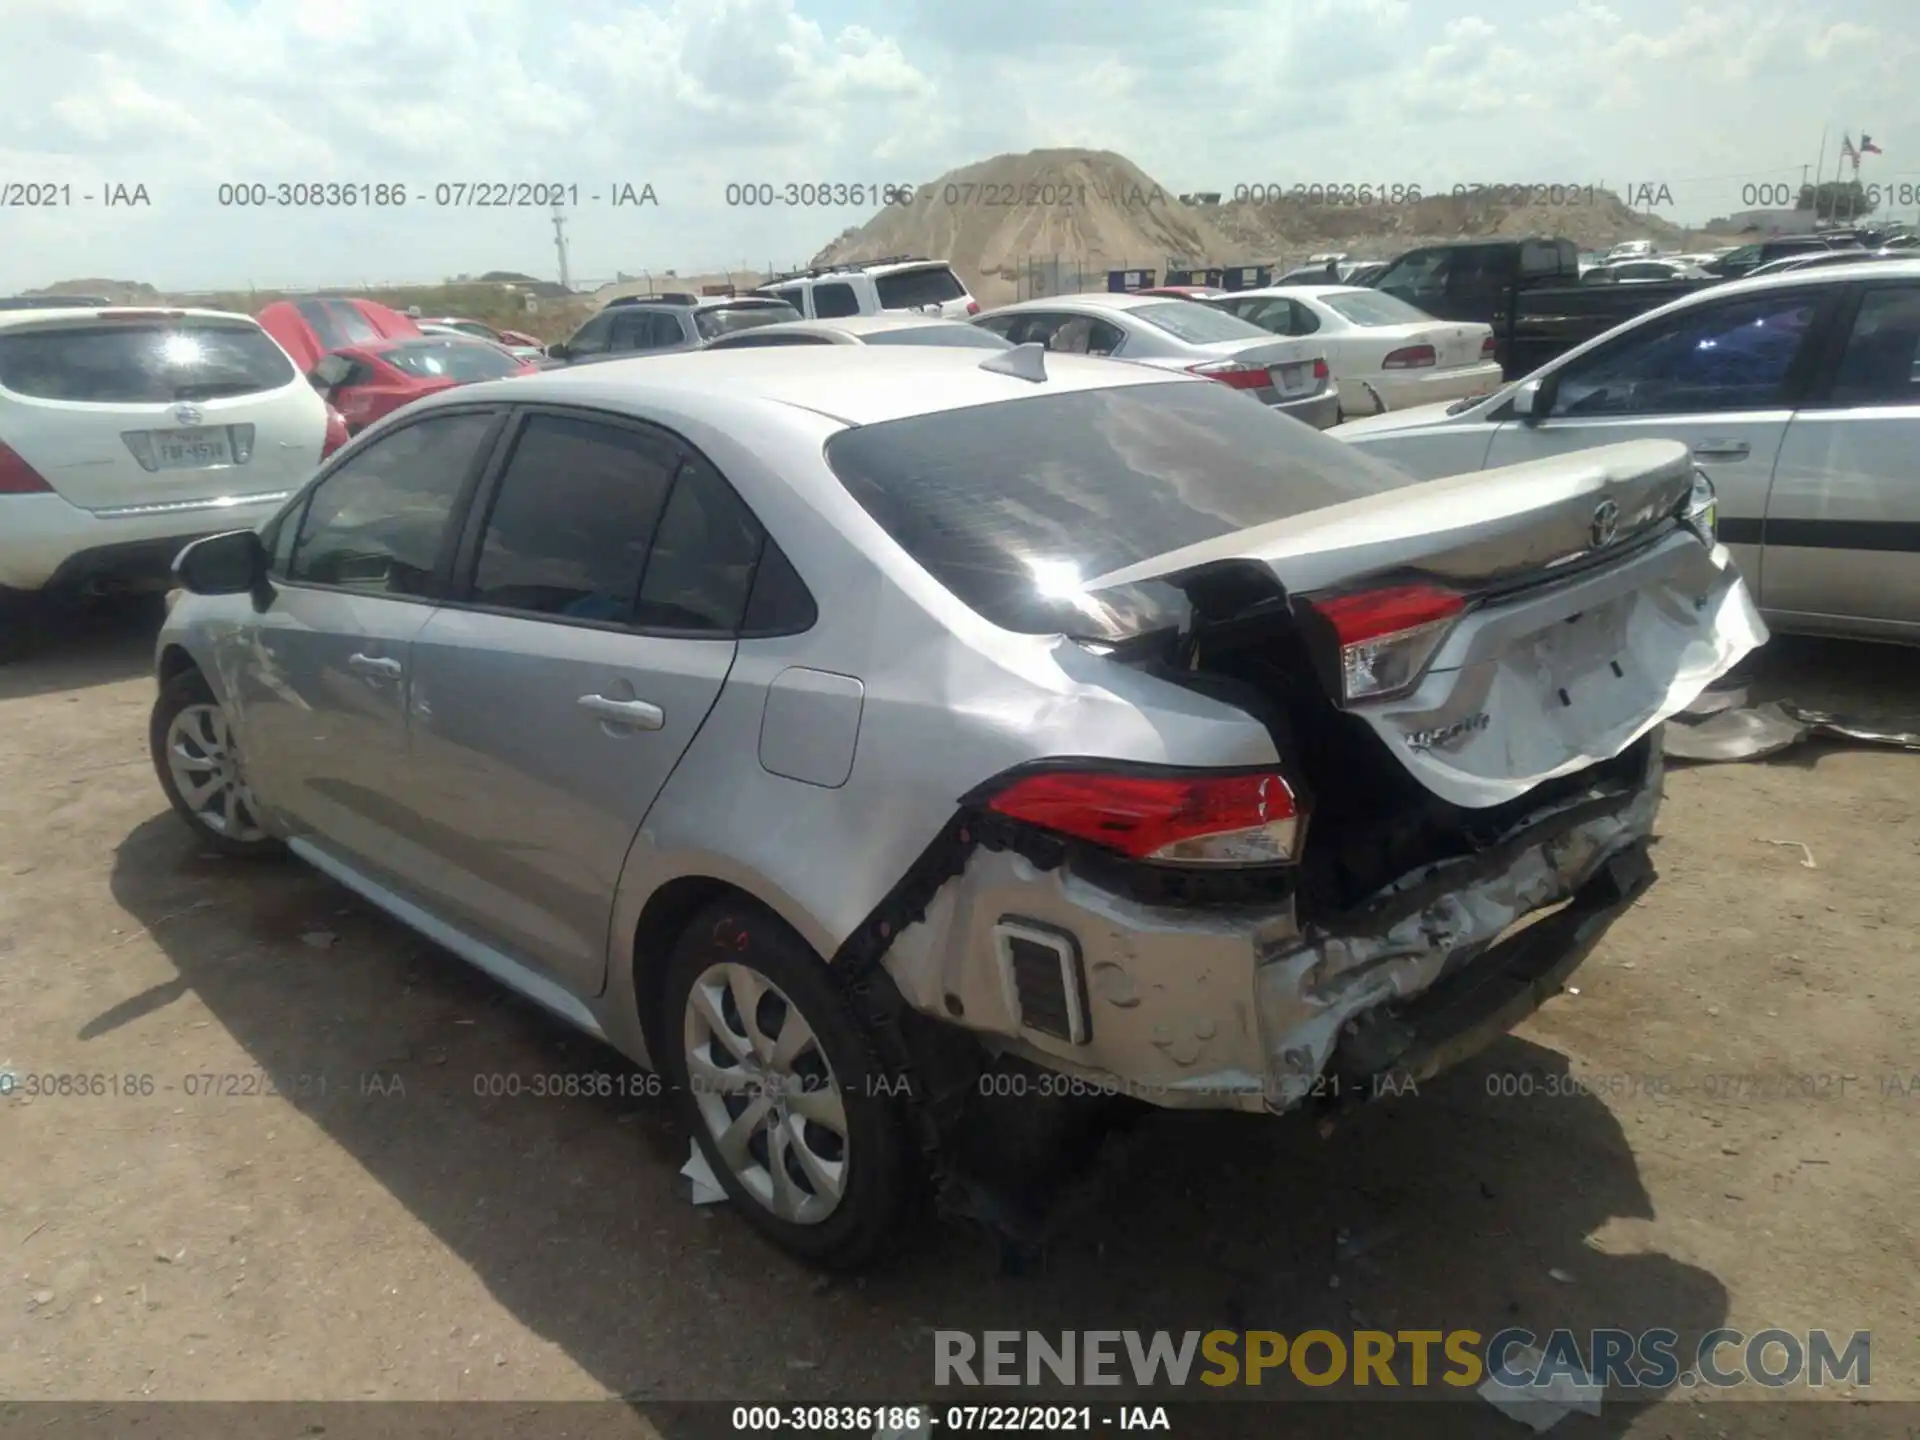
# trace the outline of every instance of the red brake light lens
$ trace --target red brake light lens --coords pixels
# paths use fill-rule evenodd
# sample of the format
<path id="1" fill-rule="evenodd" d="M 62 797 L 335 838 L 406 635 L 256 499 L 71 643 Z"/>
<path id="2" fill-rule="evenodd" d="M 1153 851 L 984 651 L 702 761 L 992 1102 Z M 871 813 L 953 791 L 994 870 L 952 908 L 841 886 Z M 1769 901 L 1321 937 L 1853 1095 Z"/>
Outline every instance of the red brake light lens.
<path id="1" fill-rule="evenodd" d="M 1313 375 L 1316 380 L 1323 381 L 1330 378 L 1330 371 L 1327 361 L 1323 358 L 1316 358 L 1313 367 Z"/>
<path id="2" fill-rule="evenodd" d="M 1189 367 L 1189 372 L 1241 390 L 1254 390 L 1270 387 L 1273 382 L 1268 367 L 1244 362 L 1210 362 Z"/>
<path id="3" fill-rule="evenodd" d="M 1382 369 L 1424 368 L 1436 365 L 1437 355 L 1434 346 L 1421 344 L 1398 349 L 1389 353 L 1382 362 Z"/>
<path id="4" fill-rule="evenodd" d="M 14 494 L 52 493 L 52 487 L 30 464 L 4 443 L 0 443 L 0 495 Z"/>
<path id="5" fill-rule="evenodd" d="M 1489 334 L 1483 341 L 1480 353 L 1482 360 L 1496 359 L 1497 343 L 1495 335 Z"/>
<path id="6" fill-rule="evenodd" d="M 1385 698 L 1412 689 L 1466 607 L 1466 597 L 1444 587 L 1426 584 L 1408 584 L 1312 600 L 1311 605 L 1331 626 L 1340 648 L 1343 697 L 1346 701 Z"/>
<path id="7" fill-rule="evenodd" d="M 969 299 L 966 308 L 966 313 L 971 316 L 979 313 L 981 308 L 978 301 Z"/>
<path id="8" fill-rule="evenodd" d="M 1022 776 L 988 802 L 994 812 L 1048 830 L 1077 838 L 1135 859 L 1198 865 L 1251 865 L 1281 863 L 1295 859 L 1304 817 L 1292 788 L 1278 772 L 1237 773 L 1173 772 L 1158 775 L 1120 774 L 1092 771 L 1045 771 Z"/>
<path id="9" fill-rule="evenodd" d="M 329 404 L 326 408 L 326 423 L 320 459 L 324 460 L 348 442 L 349 436 L 347 425 L 339 411 Z"/>

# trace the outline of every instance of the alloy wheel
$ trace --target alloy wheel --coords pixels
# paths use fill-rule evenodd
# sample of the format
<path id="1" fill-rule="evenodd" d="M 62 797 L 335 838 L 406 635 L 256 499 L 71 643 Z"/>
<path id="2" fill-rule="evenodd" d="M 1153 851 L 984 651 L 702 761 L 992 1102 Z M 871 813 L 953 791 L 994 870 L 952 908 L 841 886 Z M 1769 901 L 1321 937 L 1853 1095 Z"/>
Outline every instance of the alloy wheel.
<path id="1" fill-rule="evenodd" d="M 267 836 L 243 772 L 239 752 L 223 710 L 217 704 L 203 704 L 184 706 L 169 723 L 166 739 L 166 754 L 171 778 L 184 804 L 199 822 L 215 833 L 240 843 L 261 840 Z"/>

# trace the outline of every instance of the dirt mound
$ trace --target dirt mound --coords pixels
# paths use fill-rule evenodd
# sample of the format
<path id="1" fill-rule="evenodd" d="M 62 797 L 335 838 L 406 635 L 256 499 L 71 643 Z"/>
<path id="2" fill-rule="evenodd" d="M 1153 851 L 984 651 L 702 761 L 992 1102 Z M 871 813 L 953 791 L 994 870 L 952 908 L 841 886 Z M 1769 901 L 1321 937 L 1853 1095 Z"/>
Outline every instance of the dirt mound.
<path id="1" fill-rule="evenodd" d="M 1164 266 L 1169 256 L 1189 257 L 1198 262 L 1236 248 L 1199 209 L 1182 204 L 1175 194 L 1118 153 L 1077 149 L 1054 149 L 999 156 L 960 168 L 918 187 L 910 204 L 890 206 L 866 224 L 845 232 L 812 259 L 815 266 L 906 254 L 948 259 L 984 305 L 1011 301 L 1030 261 L 1057 261 L 1093 273 L 1124 266 Z"/>

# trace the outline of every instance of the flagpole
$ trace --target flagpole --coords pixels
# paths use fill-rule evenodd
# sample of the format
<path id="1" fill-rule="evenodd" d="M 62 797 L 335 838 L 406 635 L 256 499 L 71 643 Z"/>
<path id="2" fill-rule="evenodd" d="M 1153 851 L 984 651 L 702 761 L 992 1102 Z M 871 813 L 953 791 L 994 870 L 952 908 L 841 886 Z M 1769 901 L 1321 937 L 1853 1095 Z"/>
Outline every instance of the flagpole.
<path id="1" fill-rule="evenodd" d="M 1823 125 L 1819 152 L 1814 171 L 1814 194 L 1812 198 L 1812 207 L 1816 229 L 1819 221 L 1819 190 L 1823 180 L 1825 146 L 1827 142 L 1829 126 Z"/>

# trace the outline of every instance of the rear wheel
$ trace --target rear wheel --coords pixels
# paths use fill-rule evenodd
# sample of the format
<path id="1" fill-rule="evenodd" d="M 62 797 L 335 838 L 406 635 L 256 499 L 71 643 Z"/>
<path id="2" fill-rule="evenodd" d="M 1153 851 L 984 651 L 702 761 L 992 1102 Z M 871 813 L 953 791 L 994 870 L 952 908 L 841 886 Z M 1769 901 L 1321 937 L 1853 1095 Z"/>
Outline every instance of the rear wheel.
<path id="1" fill-rule="evenodd" d="M 891 1096 L 866 1035 L 823 961 L 777 918 L 743 900 L 710 906 L 685 927 L 668 962 L 660 1018 L 663 1060 L 683 1120 L 724 1189 L 748 1221 L 782 1248 L 809 1262 L 839 1270 L 864 1269 L 890 1250 L 913 1192 L 913 1161 L 900 1100 Z"/>
<path id="2" fill-rule="evenodd" d="M 166 682 L 152 710 L 149 731 L 150 748 L 159 781 L 176 813 L 207 844 L 227 855 L 248 856 L 278 852 L 279 844 L 262 823 L 244 772 L 236 737 L 227 715 L 200 672 L 190 669 Z"/>

